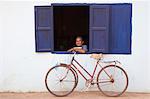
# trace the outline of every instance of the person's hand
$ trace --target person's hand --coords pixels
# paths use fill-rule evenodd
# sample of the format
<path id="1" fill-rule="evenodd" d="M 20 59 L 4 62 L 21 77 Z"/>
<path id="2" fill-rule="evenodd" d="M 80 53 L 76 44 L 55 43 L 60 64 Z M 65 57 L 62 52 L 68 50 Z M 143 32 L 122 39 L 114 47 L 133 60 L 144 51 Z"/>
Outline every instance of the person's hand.
<path id="1" fill-rule="evenodd" d="M 83 53 L 87 52 L 81 48 L 83 47 L 74 47 L 73 50 L 76 52 Z"/>
<path id="2" fill-rule="evenodd" d="M 72 48 L 67 51 L 70 52 L 74 51 L 74 48 Z"/>
<path id="3" fill-rule="evenodd" d="M 82 49 L 82 47 L 75 47 L 72 49 L 77 50 Z"/>

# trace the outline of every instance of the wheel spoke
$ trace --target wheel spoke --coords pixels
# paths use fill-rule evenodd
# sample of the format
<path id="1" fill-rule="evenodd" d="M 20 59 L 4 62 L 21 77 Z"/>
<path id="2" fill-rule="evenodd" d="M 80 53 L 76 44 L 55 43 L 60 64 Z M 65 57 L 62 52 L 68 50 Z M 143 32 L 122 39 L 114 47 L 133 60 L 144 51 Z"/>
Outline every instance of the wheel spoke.
<path id="1" fill-rule="evenodd" d="M 112 83 L 107 83 L 102 85 L 99 87 L 103 87 L 111 84 Z"/>
<path id="2" fill-rule="evenodd" d="M 54 69 L 56 73 L 55 72 L 56 77 L 60 80 L 61 79 L 59 75 L 58 74 L 56 69 Z"/>
<path id="3" fill-rule="evenodd" d="M 112 72 L 114 72 L 112 76 L 114 79 L 114 77 L 116 73 L 116 66 L 114 66 L 114 71 Z"/>
<path id="4" fill-rule="evenodd" d="M 60 82 L 58 81 L 54 83 L 56 84 L 56 85 Z"/>
<path id="5" fill-rule="evenodd" d="M 98 87 L 102 92 L 102 93 L 108 96 L 118 96 L 122 94 L 126 89 L 128 85 L 127 82 L 128 84 L 128 78 L 126 73 L 121 67 L 113 65 L 109 65 L 111 66 L 107 66 L 102 69 L 104 70 L 101 70 L 98 74 L 97 82 L 100 82 L 98 83 Z M 109 75 L 110 79 L 107 79 L 106 73 L 106 72 L 110 74 Z M 99 78 L 103 78 L 103 79 L 99 79 Z M 106 79 L 104 79 L 105 77 Z"/>
<path id="6" fill-rule="evenodd" d="M 50 93 L 51 93 L 56 96 L 65 96 L 69 94 L 73 91 L 76 86 L 78 79 L 77 81 L 76 75 L 72 69 L 69 69 L 64 66 L 58 65 L 60 66 L 56 66 L 50 69 L 47 74 L 46 77 L 45 81 L 46 87 Z"/>
<path id="7" fill-rule="evenodd" d="M 74 82 L 76 81 L 68 80 L 63 80 L 63 82 Z"/>

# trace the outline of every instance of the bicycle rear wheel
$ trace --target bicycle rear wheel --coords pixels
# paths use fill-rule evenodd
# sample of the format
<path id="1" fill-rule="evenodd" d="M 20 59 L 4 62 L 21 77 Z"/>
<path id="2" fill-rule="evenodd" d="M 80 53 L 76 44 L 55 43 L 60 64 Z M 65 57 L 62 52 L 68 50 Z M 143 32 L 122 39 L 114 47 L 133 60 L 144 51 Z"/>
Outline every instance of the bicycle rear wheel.
<path id="1" fill-rule="evenodd" d="M 56 66 L 50 69 L 47 73 L 45 79 L 45 83 L 46 87 L 50 93 L 56 96 L 61 97 L 69 95 L 75 88 L 77 84 L 77 80 L 76 76 L 74 72 L 71 68 L 72 67 L 68 67 L 63 65 L 60 65 Z"/>
<path id="2" fill-rule="evenodd" d="M 97 84 L 99 89 L 104 95 L 109 96 L 116 97 L 122 95 L 126 90 L 128 86 L 128 78 L 127 74 L 121 67 L 113 65 L 109 65 L 103 68 L 102 69 L 98 74 L 97 79 Z"/>

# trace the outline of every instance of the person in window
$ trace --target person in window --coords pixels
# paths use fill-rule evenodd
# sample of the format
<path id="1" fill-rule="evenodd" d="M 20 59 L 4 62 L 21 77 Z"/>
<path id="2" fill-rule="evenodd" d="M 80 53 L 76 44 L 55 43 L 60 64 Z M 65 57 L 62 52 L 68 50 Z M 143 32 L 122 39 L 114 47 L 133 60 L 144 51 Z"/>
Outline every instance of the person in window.
<path id="1" fill-rule="evenodd" d="M 84 45 L 84 41 L 82 37 L 81 36 L 77 36 L 79 37 L 76 37 L 76 46 L 68 50 L 70 52 L 71 52 L 75 51 L 79 53 L 86 53 L 87 51 L 87 45 Z"/>

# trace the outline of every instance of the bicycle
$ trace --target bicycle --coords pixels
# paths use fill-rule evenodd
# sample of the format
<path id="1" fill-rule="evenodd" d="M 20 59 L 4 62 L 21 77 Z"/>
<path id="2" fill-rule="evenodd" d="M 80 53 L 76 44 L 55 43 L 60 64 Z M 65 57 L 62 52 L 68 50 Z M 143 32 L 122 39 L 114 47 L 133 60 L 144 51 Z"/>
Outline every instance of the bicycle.
<path id="1" fill-rule="evenodd" d="M 66 96 L 72 93 L 76 87 L 78 83 L 78 74 L 80 74 L 82 78 L 83 77 L 86 82 L 87 87 L 89 87 L 91 85 L 97 84 L 98 89 L 105 95 L 107 96 L 116 97 L 122 95 L 126 90 L 128 86 L 128 76 L 125 70 L 122 67 L 118 66 L 122 64 L 118 61 L 102 61 L 102 54 L 92 54 L 92 56 L 91 57 L 97 60 L 97 62 L 92 74 L 91 74 L 82 66 L 80 64 L 75 58 L 76 52 L 75 52 L 71 60 L 71 63 L 69 64 L 60 63 L 60 65 L 55 66 L 49 69 L 46 75 L 45 80 L 45 84 L 48 91 L 52 94 L 56 96 L 61 97 Z M 88 74 L 90 78 L 88 79 L 77 67 L 73 62 L 74 62 L 84 71 Z M 96 82 L 94 82 L 94 77 L 98 66 L 102 67 L 101 68 L 102 69 L 98 72 Z M 103 66 L 100 64 L 103 63 L 108 64 L 110 65 Z"/>

